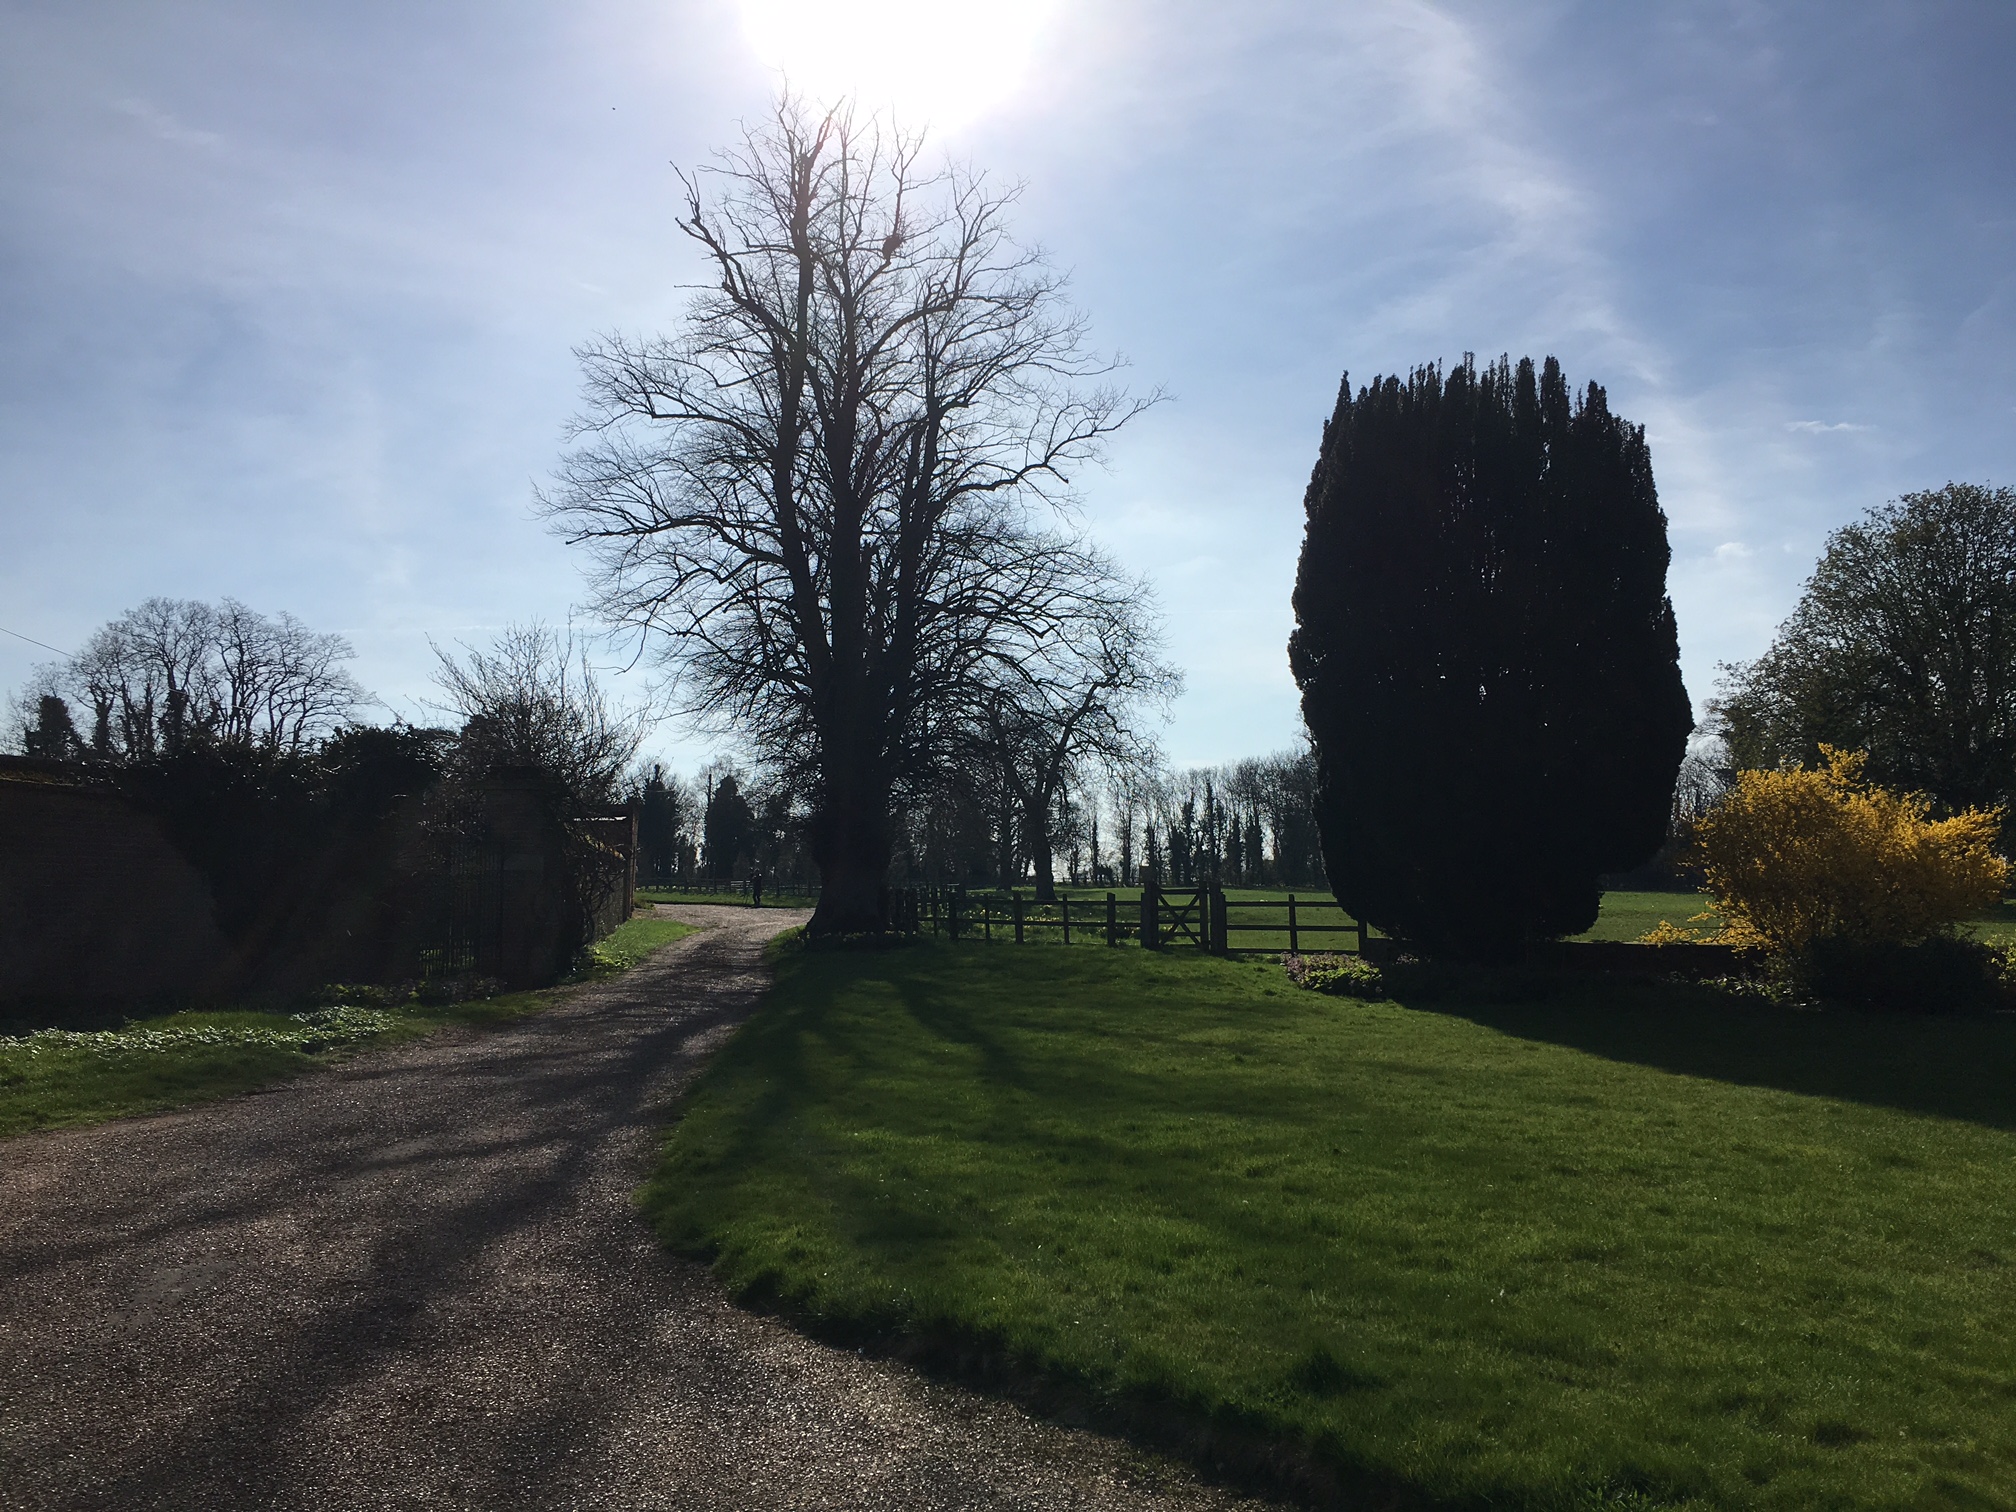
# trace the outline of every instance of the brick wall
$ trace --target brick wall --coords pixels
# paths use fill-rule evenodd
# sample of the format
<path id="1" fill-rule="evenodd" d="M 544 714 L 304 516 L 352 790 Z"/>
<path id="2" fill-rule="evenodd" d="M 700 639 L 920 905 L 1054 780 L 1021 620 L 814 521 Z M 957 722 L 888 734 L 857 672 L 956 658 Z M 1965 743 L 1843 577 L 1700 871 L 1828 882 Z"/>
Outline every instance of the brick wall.
<path id="1" fill-rule="evenodd" d="M 152 819 L 69 769 L 24 758 L 0 758 L 0 1003 L 130 1001 L 204 991 L 226 966 L 228 948 L 214 921 L 209 891 L 200 874 L 171 846 Z"/>
<path id="2" fill-rule="evenodd" d="M 181 996 L 297 994 L 325 981 L 391 981 L 421 974 L 428 949 L 447 943 L 446 873 L 422 837 L 420 799 L 408 799 L 376 825 L 296 860 L 288 875 L 227 938 L 218 927 L 209 886 L 151 818 L 82 766 L 0 756 L 0 1004 L 134 1003 Z M 479 884 L 475 968 L 519 986 L 548 982 L 564 971 L 575 950 L 626 920 L 634 900 L 636 815 L 616 808 L 561 825 L 546 816 L 540 778 L 504 778 L 485 785 Z"/>

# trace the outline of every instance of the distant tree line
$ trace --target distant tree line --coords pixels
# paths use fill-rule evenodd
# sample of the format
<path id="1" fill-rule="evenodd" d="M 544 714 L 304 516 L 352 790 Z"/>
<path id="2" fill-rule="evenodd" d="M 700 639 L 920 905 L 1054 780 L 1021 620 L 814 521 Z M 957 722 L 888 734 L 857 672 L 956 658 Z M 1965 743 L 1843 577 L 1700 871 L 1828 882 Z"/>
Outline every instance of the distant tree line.
<path id="1" fill-rule="evenodd" d="M 356 722 L 370 701 L 345 670 L 350 647 L 285 615 L 266 620 L 241 605 L 153 599 L 95 632 L 80 656 L 42 668 L 17 706 L 17 744 L 24 753 L 99 764 L 165 815 L 203 855 L 229 910 L 255 911 L 283 871 L 334 842 L 316 828 L 384 814 L 402 798 L 425 794 L 426 824 L 442 845 L 473 844 L 481 785 L 497 773 L 537 773 L 557 814 L 636 803 L 640 875 L 649 882 L 740 882 L 759 871 L 774 885 L 812 888 L 820 880 L 809 833 L 814 805 L 791 771 L 720 759 L 685 777 L 637 760 L 646 724 L 610 703 L 572 641 L 541 625 L 509 626 L 487 646 L 437 649 L 440 724 L 373 727 Z M 1142 723 L 1176 684 L 1128 608 L 1096 618 L 1095 654 L 1080 661 L 1055 651 L 1023 674 L 1032 695 L 1013 713 L 1002 695 L 966 724 L 915 803 L 897 813 L 890 882 L 981 886 L 1136 885 L 1146 869 L 1168 884 L 1321 885 L 1312 807 L 1314 763 L 1307 749 L 1210 768 L 1167 771 Z M 270 649 L 263 669 L 250 666 L 261 645 Z"/>
<path id="2" fill-rule="evenodd" d="M 730 761 L 716 761 L 703 766 L 693 779 L 680 779 L 657 762 L 633 774 L 629 792 L 639 808 L 639 878 L 647 882 L 693 886 L 744 882 L 758 873 L 774 888 L 794 890 L 815 886 L 818 875 L 807 850 L 805 807 L 780 779 L 753 777 Z"/>
<path id="3" fill-rule="evenodd" d="M 1153 764 L 1116 771 L 1090 770 L 1052 793 L 1041 826 L 1028 824 L 1025 794 L 992 784 L 993 768 L 984 764 L 937 787 L 929 802 L 900 815 L 889 880 L 894 885 L 1028 888 L 1050 897 L 1058 886 L 1132 887 L 1149 874 L 1171 886 L 1324 886 L 1313 804 L 1316 764 L 1307 747 L 1277 755 L 1172 772 Z M 813 887 L 819 878 L 806 841 L 807 804 L 781 779 L 716 761 L 684 780 L 653 764 L 633 782 L 640 810 L 640 873 L 648 879 L 690 885 L 744 880 L 757 871 L 776 886 Z"/>

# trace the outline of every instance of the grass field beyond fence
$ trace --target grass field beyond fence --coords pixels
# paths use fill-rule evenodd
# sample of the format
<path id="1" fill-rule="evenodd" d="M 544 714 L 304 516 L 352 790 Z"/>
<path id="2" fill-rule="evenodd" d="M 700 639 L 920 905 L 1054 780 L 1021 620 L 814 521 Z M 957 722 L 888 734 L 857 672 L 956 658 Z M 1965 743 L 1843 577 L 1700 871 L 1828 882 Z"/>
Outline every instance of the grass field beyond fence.
<path id="1" fill-rule="evenodd" d="M 1986 1508 L 2016 1505 L 2016 1021 L 1786 1013 L 1679 986 L 1473 975 L 1433 1003 L 1361 1003 L 1295 991 L 1275 965 L 1118 951 L 1006 950 L 928 940 L 886 952 L 782 950 L 778 990 L 702 1078 L 644 1200 L 667 1242 L 712 1260 L 733 1291 L 840 1337 L 877 1336 L 1077 1393 L 1102 1419 L 1305 1468 L 1380 1505 Z"/>

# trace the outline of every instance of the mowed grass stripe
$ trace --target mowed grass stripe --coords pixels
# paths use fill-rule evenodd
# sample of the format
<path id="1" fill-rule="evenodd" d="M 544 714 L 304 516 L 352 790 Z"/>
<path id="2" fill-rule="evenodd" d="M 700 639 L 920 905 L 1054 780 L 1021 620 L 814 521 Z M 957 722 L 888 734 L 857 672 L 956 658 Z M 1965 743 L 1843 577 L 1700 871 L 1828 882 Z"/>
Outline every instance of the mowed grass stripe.
<path id="1" fill-rule="evenodd" d="M 1272 1443 L 1337 1477 L 1435 1501 L 1488 1498 L 1492 1505 L 2007 1506 L 2016 1487 L 2016 1359 L 2012 1361 L 2016 1028 L 2010 1021 L 1883 1021 L 1737 1007 L 1682 987 L 1581 982 L 1524 1005 L 1475 995 L 1428 1009 L 1323 998 L 1289 989 L 1277 968 L 1134 951 L 995 950 L 930 942 L 888 952 L 783 952 L 777 992 L 705 1075 L 644 1199 L 668 1243 L 712 1259 L 732 1289 L 825 1329 L 947 1342 L 1091 1393 L 1121 1419 L 1147 1405 L 1172 1420 Z"/>

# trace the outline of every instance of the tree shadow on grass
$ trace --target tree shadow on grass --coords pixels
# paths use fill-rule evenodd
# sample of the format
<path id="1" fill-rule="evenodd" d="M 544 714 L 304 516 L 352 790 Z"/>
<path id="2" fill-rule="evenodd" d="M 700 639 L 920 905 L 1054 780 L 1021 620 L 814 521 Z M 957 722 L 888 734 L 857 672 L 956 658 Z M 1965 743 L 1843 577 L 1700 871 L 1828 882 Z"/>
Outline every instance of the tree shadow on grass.
<path id="1" fill-rule="evenodd" d="M 1717 1081 L 1848 1101 L 2016 1130 L 2016 1014 L 1910 1016 L 1844 1009 L 1794 1010 L 1712 984 L 1523 972 L 1473 971 L 1393 983 L 1393 999 L 1410 1008 L 1459 1017 L 1516 1037 L 1566 1046 L 1611 1060 Z"/>

